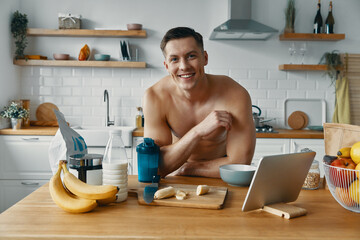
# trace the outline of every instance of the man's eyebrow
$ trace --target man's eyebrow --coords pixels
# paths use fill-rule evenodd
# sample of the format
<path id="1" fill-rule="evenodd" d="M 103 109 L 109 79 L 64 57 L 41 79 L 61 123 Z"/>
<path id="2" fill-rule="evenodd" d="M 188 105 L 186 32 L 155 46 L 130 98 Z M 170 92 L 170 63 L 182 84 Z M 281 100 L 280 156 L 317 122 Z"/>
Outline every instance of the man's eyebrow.
<path id="1" fill-rule="evenodd" d="M 188 52 L 184 55 L 188 55 L 194 53 L 199 53 L 195 50 L 193 50 Z M 179 55 L 175 54 L 171 54 L 167 57 L 176 57 Z"/>

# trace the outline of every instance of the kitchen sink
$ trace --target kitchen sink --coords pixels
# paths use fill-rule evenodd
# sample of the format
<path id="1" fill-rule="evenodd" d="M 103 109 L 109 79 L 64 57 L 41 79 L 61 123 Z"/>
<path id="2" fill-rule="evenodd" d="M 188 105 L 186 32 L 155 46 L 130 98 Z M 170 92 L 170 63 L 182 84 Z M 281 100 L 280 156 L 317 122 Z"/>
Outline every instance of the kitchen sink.
<path id="1" fill-rule="evenodd" d="M 116 129 L 121 129 L 122 131 L 122 139 L 124 143 L 125 147 L 132 147 L 132 133 L 135 129 L 135 127 L 127 126 L 119 126 L 103 127 L 81 126 L 75 126 L 71 128 L 81 135 L 84 139 L 88 147 L 102 147 L 106 146 L 109 138 L 109 134 L 111 130 Z"/>

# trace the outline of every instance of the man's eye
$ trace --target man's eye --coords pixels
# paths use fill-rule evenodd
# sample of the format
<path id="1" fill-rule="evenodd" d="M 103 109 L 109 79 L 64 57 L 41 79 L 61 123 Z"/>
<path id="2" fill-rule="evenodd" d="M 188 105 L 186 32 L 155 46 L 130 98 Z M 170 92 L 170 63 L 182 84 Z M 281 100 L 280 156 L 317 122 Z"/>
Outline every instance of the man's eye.
<path id="1" fill-rule="evenodd" d="M 177 58 L 172 58 L 171 57 L 170 62 L 174 62 L 177 61 Z"/>
<path id="2" fill-rule="evenodd" d="M 190 59 L 195 58 L 197 56 L 195 54 L 191 54 L 187 57 Z"/>

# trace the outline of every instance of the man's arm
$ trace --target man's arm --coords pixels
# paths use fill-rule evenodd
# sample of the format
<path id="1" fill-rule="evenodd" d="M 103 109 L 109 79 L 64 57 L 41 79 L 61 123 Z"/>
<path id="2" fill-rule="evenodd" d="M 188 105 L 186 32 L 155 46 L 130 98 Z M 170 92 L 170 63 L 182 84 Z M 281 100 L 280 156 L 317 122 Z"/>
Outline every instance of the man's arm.
<path id="1" fill-rule="evenodd" d="M 224 127 L 227 129 L 231 129 L 231 117 L 229 113 L 224 111 L 215 111 L 206 117 L 202 122 L 195 126 L 180 139 L 176 143 L 172 144 L 172 138 L 171 131 L 166 120 L 166 113 L 162 111 L 166 108 L 163 101 L 159 98 L 153 90 L 149 89 L 144 96 L 144 102 L 143 104 L 144 108 L 145 126 L 144 137 L 148 137 L 153 138 L 160 147 L 161 157 L 159 166 L 160 174 L 163 177 L 179 168 L 187 161 L 201 139 L 205 137 L 220 127 Z"/>
<path id="2" fill-rule="evenodd" d="M 240 100 L 238 95 L 237 101 L 232 101 L 232 104 L 230 112 L 232 116 L 232 123 L 231 130 L 228 132 L 226 149 L 227 155 L 226 157 L 219 158 L 207 161 L 195 162 L 186 162 L 175 172 L 171 175 L 185 175 L 192 176 L 190 175 L 209 177 L 220 178 L 219 167 L 225 164 L 250 164 L 253 156 L 256 140 L 255 129 L 252 114 L 251 100 L 246 90 L 244 90 Z"/>

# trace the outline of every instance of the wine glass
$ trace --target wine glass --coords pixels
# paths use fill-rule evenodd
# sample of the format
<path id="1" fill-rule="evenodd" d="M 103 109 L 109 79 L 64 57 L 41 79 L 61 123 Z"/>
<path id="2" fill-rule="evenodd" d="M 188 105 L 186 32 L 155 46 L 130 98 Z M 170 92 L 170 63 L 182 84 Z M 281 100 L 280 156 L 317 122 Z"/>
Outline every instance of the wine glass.
<path id="1" fill-rule="evenodd" d="M 301 64 L 304 64 L 304 60 L 305 54 L 307 51 L 307 46 L 306 42 L 305 42 L 301 44 L 299 51 L 302 57 Z"/>
<path id="2" fill-rule="evenodd" d="M 290 45 L 289 49 L 288 49 L 290 56 L 290 64 L 293 64 L 293 58 L 296 53 L 295 43 L 293 41 Z"/>

